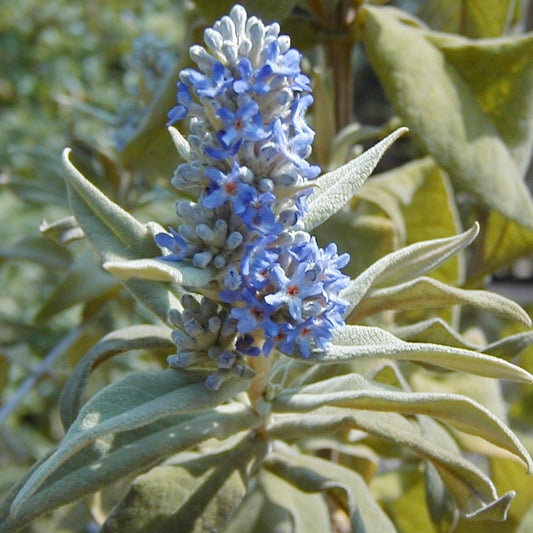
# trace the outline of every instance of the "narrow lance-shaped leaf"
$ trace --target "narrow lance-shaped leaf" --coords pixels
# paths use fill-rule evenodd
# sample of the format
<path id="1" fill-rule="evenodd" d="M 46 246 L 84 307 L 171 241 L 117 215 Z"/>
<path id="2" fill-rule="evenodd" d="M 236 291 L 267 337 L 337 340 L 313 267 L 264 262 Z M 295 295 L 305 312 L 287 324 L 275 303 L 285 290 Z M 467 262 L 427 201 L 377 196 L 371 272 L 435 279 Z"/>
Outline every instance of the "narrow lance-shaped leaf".
<path id="1" fill-rule="evenodd" d="M 309 210 L 303 219 L 305 231 L 309 231 L 329 218 L 343 207 L 355 194 L 359 188 L 370 175 L 381 158 L 383 154 L 397 138 L 407 132 L 407 128 L 400 128 L 358 157 L 345 165 L 320 177 L 316 182 L 317 186 L 309 199 Z"/>
<path id="2" fill-rule="evenodd" d="M 204 385 L 205 373 L 182 373 L 172 370 L 162 372 L 130 374 L 119 382 L 104 389 L 82 408 L 76 421 L 69 429 L 56 451 L 32 476 L 14 500 L 11 513 L 16 514 L 19 508 L 38 490 L 41 485 L 69 459 L 94 442 L 106 435 L 119 433 L 143 427 L 165 417 L 194 414 L 217 406 L 247 387 L 246 380 L 233 379 L 223 384 L 218 391 L 210 391 Z"/>
<path id="3" fill-rule="evenodd" d="M 345 326 L 334 333 L 333 345 L 329 347 L 326 353 L 319 358 L 322 364 L 343 362 L 379 358 L 388 358 L 394 360 L 406 360 L 439 366 L 445 368 L 467 372 L 481 376 L 512 380 L 522 382 L 533 383 L 533 376 L 525 370 L 504 360 L 477 352 L 438 344 L 406 342 L 379 328 L 360 326 Z"/>
<path id="4" fill-rule="evenodd" d="M 60 400 L 60 413 L 63 424 L 66 429 L 73 423 L 79 412 L 90 373 L 100 364 L 115 355 L 131 350 L 141 349 L 163 351 L 171 353 L 175 350 L 175 346 L 170 337 L 170 329 L 164 326 L 142 325 L 136 325 L 111 332 L 103 338 L 85 354 L 70 376 L 62 390 Z"/>
<path id="5" fill-rule="evenodd" d="M 127 280 L 133 278 L 143 279 L 153 281 L 158 281 L 171 282 L 180 285 L 192 287 L 202 287 L 208 284 L 214 278 L 214 272 L 210 269 L 199 269 L 188 265 L 184 265 L 174 262 L 167 262 L 162 259 L 150 258 L 120 261 L 104 261 L 103 268 L 120 279 Z"/>
<path id="6" fill-rule="evenodd" d="M 359 410 L 353 410 L 325 407 L 306 414 L 278 414 L 273 421 L 269 432 L 273 437 L 286 439 L 327 434 L 351 427 L 362 430 L 376 437 L 391 441 L 402 447 L 406 447 L 432 462 L 455 499 L 462 513 L 468 516 L 499 520 L 504 520 L 514 493 L 510 493 L 498 498 L 496 490 L 489 478 L 477 467 L 456 453 L 451 452 L 424 438 L 415 424 L 410 422 L 399 414 Z"/>
<path id="7" fill-rule="evenodd" d="M 320 494 L 306 493 L 301 491 L 281 477 L 279 477 L 268 470 L 262 470 L 260 473 L 260 479 L 261 485 L 265 492 L 267 498 L 272 502 L 288 511 L 295 531 L 296 532 L 316 531 L 325 532 L 329 531 L 329 526 L 330 520 L 325 501 Z"/>
<path id="8" fill-rule="evenodd" d="M 362 318 L 389 309 L 399 311 L 415 309 L 426 309 L 446 307 L 458 304 L 469 304 L 481 310 L 493 313 L 511 320 L 517 320 L 527 326 L 531 326 L 531 320 L 524 310 L 516 303 L 498 294 L 482 290 L 465 290 L 451 286 L 434 279 L 426 277 L 420 277 L 412 281 L 386 288 L 376 290 L 365 296 L 351 314 L 351 321 L 358 322 Z"/>
<path id="9" fill-rule="evenodd" d="M 510 429 L 486 408 L 467 397 L 458 395 L 439 393 L 419 393 L 399 391 L 370 382 L 361 376 L 354 374 L 332 378 L 319 384 L 322 392 L 316 392 L 316 385 L 285 391 L 277 397 L 272 406 L 273 412 L 307 412 L 326 406 L 401 413 L 407 415 L 427 415 L 442 421 L 461 431 L 478 436 L 509 451 L 519 457 L 527 466 L 529 471 L 533 470 L 533 462 L 527 451 Z"/>
<path id="10" fill-rule="evenodd" d="M 108 198 L 85 178 L 72 164 L 69 159 L 70 150 L 66 149 L 63 153 L 63 161 L 66 172 L 66 180 L 71 208 L 79 225 L 104 260 L 117 262 L 159 256 L 160 252 L 154 241 L 152 227 L 143 225 L 127 212 Z M 165 322 L 170 308 L 179 308 L 179 302 L 166 283 L 153 282 L 132 278 L 124 282 L 129 291 L 144 305 Z"/>
<path id="11" fill-rule="evenodd" d="M 7 533 L 17 531 L 36 518 L 66 504 L 98 491 L 124 477 L 128 477 L 142 472 L 172 455 L 195 447 L 209 439 L 215 438 L 221 440 L 237 433 L 254 427 L 261 422 L 249 408 L 241 404 L 234 403 L 210 410 L 194 417 L 182 416 L 172 417 L 151 423 L 143 428 L 114 435 L 112 439 L 100 439 L 71 458 L 42 485 L 40 489 L 22 504 L 17 513 L 9 515 L 9 507 L 22 488 L 26 487 L 24 482 L 12 489 L 0 506 L 0 530 Z M 34 472 L 47 462 L 43 461 Z"/>
<path id="12" fill-rule="evenodd" d="M 477 224 L 468 230 L 458 235 L 442 239 L 430 240 L 416 243 L 391 253 L 379 260 L 362 273 L 341 293 L 342 297 L 350 301 L 351 305 L 349 311 L 353 309 L 371 287 L 381 287 L 401 283 L 417 277 L 435 268 L 447 259 L 472 242 L 480 229 Z"/>

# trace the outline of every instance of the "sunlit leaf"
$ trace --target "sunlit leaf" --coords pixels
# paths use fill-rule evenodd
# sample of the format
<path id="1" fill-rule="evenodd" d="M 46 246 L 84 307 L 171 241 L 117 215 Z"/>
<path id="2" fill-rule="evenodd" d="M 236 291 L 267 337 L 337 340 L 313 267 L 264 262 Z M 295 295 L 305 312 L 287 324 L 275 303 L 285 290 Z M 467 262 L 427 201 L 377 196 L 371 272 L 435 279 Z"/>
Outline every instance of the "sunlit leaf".
<path id="1" fill-rule="evenodd" d="M 500 37 L 507 28 L 513 3 L 511 0 L 448 0 L 444 2 L 440 0 L 427 0 L 421 4 L 418 14 L 433 29 L 450 33 L 460 34 L 472 38 Z"/>
<path id="2" fill-rule="evenodd" d="M 289 512 L 295 533 L 296 532 L 302 533 L 316 529 L 315 531 L 328 532 L 330 520 L 326 504 L 320 494 L 303 492 L 289 483 L 284 479 L 264 469 L 260 474 L 261 480 L 261 484 L 265 491 L 267 498 L 277 505 L 284 508 Z"/>
<path id="3" fill-rule="evenodd" d="M 375 288 L 398 284 L 413 279 L 430 271 L 440 265 L 450 257 L 471 243 L 480 229 L 477 224 L 470 229 L 461 234 L 452 237 L 430 240 L 416 243 L 391 253 L 380 259 L 369 267 L 354 280 L 350 284 L 342 293 L 343 297 L 350 301 L 351 305 L 350 310 L 358 304 L 371 287 Z"/>
<path id="4" fill-rule="evenodd" d="M 481 437 L 507 450 L 521 458 L 528 467 L 528 470 L 533 470 L 533 461 L 524 447 L 508 427 L 487 409 L 465 396 L 433 392 L 425 393 L 404 392 L 381 387 L 377 384 L 368 381 L 359 375 L 354 374 L 335 378 L 295 390 L 288 389 L 278 396 L 273 404 L 273 410 L 283 412 L 308 412 L 326 406 L 374 411 L 396 412 L 407 415 L 423 414 L 444 422 L 459 430 Z"/>
<path id="5" fill-rule="evenodd" d="M 349 201 L 372 172 L 384 153 L 396 139 L 407 132 L 407 128 L 400 128 L 355 159 L 335 170 L 327 173 L 316 180 L 314 192 L 310 197 L 308 205 L 309 209 L 303 219 L 304 228 L 308 231 L 319 225 L 338 211 Z"/>
<path id="6" fill-rule="evenodd" d="M 279 452 L 269 455 L 266 461 L 266 467 L 299 489 L 306 492 L 324 492 L 344 510 L 350 519 L 351 531 L 367 531 L 394 532 L 395 530 L 390 520 L 382 511 L 369 490 L 368 486 L 359 474 L 335 463 L 307 455 L 295 454 L 291 455 Z"/>
<path id="7" fill-rule="evenodd" d="M 396 199 L 405 228 L 405 241 L 401 244 L 408 245 L 430 239 L 443 238 L 460 232 L 461 228 L 455 202 L 455 198 L 447 177 L 431 158 L 423 158 L 396 168 L 383 174 L 378 175 L 363 185 L 362 189 L 369 188 L 365 196 L 372 196 L 374 191 L 379 190 L 388 193 Z M 439 280 L 455 284 L 462 284 L 464 275 L 464 260 L 461 254 L 457 254 L 447 262 L 432 271 L 431 276 Z"/>
<path id="8" fill-rule="evenodd" d="M 284 439 L 329 433 L 352 427 L 366 432 L 376 437 L 391 441 L 400 446 L 408 448 L 426 459 L 430 460 L 454 497 L 462 513 L 468 516 L 485 516 L 486 518 L 502 520 L 505 516 L 514 494 L 507 494 L 499 498 L 494 487 L 487 476 L 474 465 L 456 453 L 451 452 L 424 438 L 414 423 L 395 413 L 385 413 L 361 410 L 353 410 L 325 407 L 306 414 L 279 414 L 273 422 L 270 432 L 273 436 L 283 436 Z"/>
<path id="9" fill-rule="evenodd" d="M 401 12 L 393 9 L 366 7 L 365 12 L 364 41 L 372 64 L 397 112 L 420 144 L 448 174 L 457 188 L 471 193 L 493 209 L 529 228 L 533 228 L 533 205 L 529 193 L 522 180 L 524 152 L 531 149 L 532 122 L 529 118 L 523 121 L 523 126 L 517 126 L 518 121 L 509 119 L 518 115 L 515 106 L 519 106 L 519 115 L 529 117 L 533 114 L 533 84 L 531 75 L 533 63 L 527 59 L 532 54 L 533 38 L 510 39 L 480 44 L 466 43 L 458 38 L 433 39 L 430 33 L 410 23 L 406 24 L 401 21 Z M 482 85 L 486 91 L 496 91 L 490 96 L 494 102 L 492 111 L 487 110 L 489 95 L 484 99 L 479 96 L 477 88 Z M 476 75 L 477 84 L 473 87 L 471 78 L 463 74 L 477 64 Z M 516 65 L 513 74 L 509 73 L 509 63 Z M 498 119 L 502 114 L 509 118 L 504 123 Z"/>
<path id="10" fill-rule="evenodd" d="M 533 383 L 533 376 L 523 369 L 504 360 L 477 352 L 448 346 L 426 343 L 411 343 L 402 341 L 391 334 L 379 328 L 362 326 L 345 326 L 334 333 L 334 343 L 320 359 L 321 363 L 338 363 L 376 358 L 386 358 L 394 360 L 405 360 L 438 366 L 454 370 L 458 370 L 482 376 Z"/>
<path id="11" fill-rule="evenodd" d="M 516 320 L 527 326 L 531 326 L 531 320 L 527 314 L 518 304 L 498 294 L 487 291 L 477 290 L 465 290 L 450 286 L 434 279 L 426 277 L 420 277 L 414 280 L 390 287 L 376 290 L 365 296 L 352 313 L 351 320 L 356 322 L 367 316 L 389 309 L 397 311 L 416 309 L 426 309 L 441 308 L 459 304 L 469 304 L 481 310 L 495 314 L 512 320 Z"/>

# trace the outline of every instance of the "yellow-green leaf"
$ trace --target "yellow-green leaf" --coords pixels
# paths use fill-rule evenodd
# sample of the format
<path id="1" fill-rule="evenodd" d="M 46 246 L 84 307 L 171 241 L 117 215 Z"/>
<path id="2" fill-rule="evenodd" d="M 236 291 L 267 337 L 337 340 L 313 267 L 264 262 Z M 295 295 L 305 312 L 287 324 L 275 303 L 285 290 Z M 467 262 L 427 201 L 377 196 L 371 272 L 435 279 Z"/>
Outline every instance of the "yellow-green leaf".
<path id="1" fill-rule="evenodd" d="M 431 33 L 401 19 L 401 12 L 390 8 L 364 7 L 364 39 L 369 58 L 397 112 L 419 143 L 449 175 L 456 187 L 466 191 L 482 200 L 486 205 L 529 228 L 533 228 L 533 205 L 529 193 L 522 180 L 523 165 L 517 164 L 524 150 L 530 150 L 533 83 L 533 62 L 526 60 L 532 55 L 533 37 L 517 40 L 505 40 L 490 44 L 492 54 L 486 53 L 487 47 L 478 48 L 472 43 L 461 54 L 465 67 L 461 70 L 458 59 L 450 60 L 449 56 L 461 46 L 450 38 L 434 40 Z M 486 112 L 476 90 L 465 75 L 465 69 L 483 61 L 483 66 L 477 69 L 477 84 L 483 84 L 487 91 L 494 85 L 496 93 L 491 96 L 497 100 L 494 116 Z M 516 72 L 507 68 L 510 60 L 506 50 L 511 47 L 515 49 L 512 58 L 517 57 Z M 511 101 L 510 86 L 518 90 L 511 95 L 521 103 L 518 116 Z M 488 75 L 492 71 L 491 84 L 480 78 L 482 67 Z M 509 119 L 504 123 L 499 123 L 498 116 L 508 114 Z M 501 99 L 498 93 L 503 87 L 507 92 Z M 522 121 L 516 121 L 516 116 L 527 117 Z M 441 50 L 445 42 L 448 52 Z M 523 122 L 525 126 L 514 126 L 519 122 Z M 500 83 L 495 85 L 497 75 Z"/>

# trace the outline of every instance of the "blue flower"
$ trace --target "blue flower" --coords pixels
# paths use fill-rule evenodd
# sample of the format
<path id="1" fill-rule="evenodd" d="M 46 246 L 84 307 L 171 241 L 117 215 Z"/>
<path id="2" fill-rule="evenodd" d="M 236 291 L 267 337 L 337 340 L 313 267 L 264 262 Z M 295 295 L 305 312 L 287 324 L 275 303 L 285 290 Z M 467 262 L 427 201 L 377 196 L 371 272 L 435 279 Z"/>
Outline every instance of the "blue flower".
<path id="1" fill-rule="evenodd" d="M 258 103 L 254 100 L 250 100 L 245 104 L 241 106 L 234 112 L 224 107 L 217 110 L 216 115 L 221 118 L 225 126 L 223 135 L 221 137 L 225 145 L 229 146 L 240 140 L 245 140 L 254 142 L 266 139 L 270 133 L 264 129 Z"/>
<path id="2" fill-rule="evenodd" d="M 224 92 L 233 81 L 233 78 L 229 70 L 224 67 L 218 60 L 213 64 L 212 75 L 208 76 L 200 73 L 191 68 L 183 70 L 181 74 L 181 79 L 187 86 L 192 87 L 194 91 L 198 96 L 215 97 Z"/>
<path id="3" fill-rule="evenodd" d="M 340 271 L 348 262 L 348 254 L 338 255 L 335 244 L 321 250 L 315 239 L 301 229 L 300 219 L 306 212 L 311 180 L 319 174 L 320 168 L 308 162 L 315 133 L 306 121 L 306 113 L 313 101 L 309 79 L 301 70 L 301 53 L 290 47 L 289 37 L 279 35 L 279 24 L 265 25 L 255 17 L 248 18 L 244 8 L 235 5 L 230 13 L 204 32 L 205 48 L 199 45 L 191 46 L 190 55 L 198 68 L 185 69 L 180 75 L 176 107 L 168 114 L 171 122 L 188 117 L 191 160 L 179 166 L 172 183 L 193 198 L 193 202 L 177 201 L 176 210 L 182 221 L 177 231 L 156 235 L 156 243 L 170 251 L 165 259 L 184 262 L 203 268 L 212 264 L 218 269 L 218 276 L 204 291 L 212 296 L 225 314 L 215 317 L 228 330 L 222 341 L 217 337 L 206 351 L 210 364 L 217 365 L 217 371 L 209 376 L 208 387 L 216 388 L 233 375 L 241 376 L 242 360 L 248 356 L 269 355 L 274 349 L 289 356 L 311 357 L 314 352 L 325 350 L 336 328 L 344 324 L 343 318 L 349 304 L 339 296 L 350 280 Z M 195 322 L 186 323 L 185 317 L 175 325 L 181 332 L 175 336 L 188 347 L 193 346 L 184 336 L 196 331 L 205 337 L 206 324 L 197 317 Z M 196 363 L 202 354 L 188 348 L 181 351 L 178 362 Z"/>
<path id="4" fill-rule="evenodd" d="M 187 247 L 188 247 L 187 243 L 173 228 L 169 227 L 168 229 L 171 234 L 163 233 L 159 233 L 155 235 L 156 244 L 162 248 L 168 249 L 171 253 L 162 257 L 166 260 L 175 261 L 181 261 L 186 257 Z"/>
<path id="5" fill-rule="evenodd" d="M 202 204 L 206 207 L 212 209 L 223 205 L 228 202 L 232 207 L 234 215 L 241 214 L 247 209 L 247 205 L 254 200 L 257 194 L 256 189 L 243 181 L 243 175 L 249 170 L 245 167 L 240 167 L 237 162 L 234 162 L 231 171 L 226 174 L 220 170 L 214 167 L 207 168 L 204 173 L 207 178 L 211 181 L 211 185 L 207 193 L 202 199 Z"/>
<path id="6" fill-rule="evenodd" d="M 265 94 L 271 90 L 270 84 L 266 82 L 272 77 L 273 69 L 268 63 L 259 69 L 254 69 L 250 60 L 246 56 L 238 62 L 238 68 L 241 78 L 234 81 L 233 86 L 235 93 L 240 94 L 247 92 L 254 92 L 261 95 Z"/>

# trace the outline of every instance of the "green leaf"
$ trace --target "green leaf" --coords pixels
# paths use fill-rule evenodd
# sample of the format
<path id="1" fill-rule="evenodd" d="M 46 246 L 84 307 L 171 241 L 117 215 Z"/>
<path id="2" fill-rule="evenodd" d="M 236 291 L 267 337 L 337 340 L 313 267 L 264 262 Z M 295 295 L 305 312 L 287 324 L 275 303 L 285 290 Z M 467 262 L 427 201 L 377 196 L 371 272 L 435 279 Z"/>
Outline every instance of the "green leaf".
<path id="1" fill-rule="evenodd" d="M 533 343 L 533 331 L 526 331 L 513 335 L 492 343 L 487 346 L 483 351 L 502 358 L 511 359 L 517 356 L 525 349 Z"/>
<path id="2" fill-rule="evenodd" d="M 427 0 L 422 3 L 418 15 L 422 19 L 435 30 L 463 35 L 474 39 L 496 37 L 501 36 L 507 28 L 511 10 L 515 3 L 510 0 L 448 0 L 444 3 L 440 0 Z"/>
<path id="3" fill-rule="evenodd" d="M 248 414 L 248 408 L 236 403 L 217 410 L 218 406 L 246 388 L 247 381 L 234 379 L 223 384 L 217 392 L 207 390 L 203 384 L 206 373 L 181 372 L 167 370 L 163 372 L 133 373 L 96 394 L 81 410 L 76 421 L 71 426 L 55 452 L 34 472 L 12 501 L 9 521 L 28 520 L 27 516 L 35 516 L 35 501 L 40 501 L 45 494 L 55 493 L 41 503 L 38 513 L 44 513 L 53 508 L 92 492 L 116 480 L 118 476 L 137 472 L 148 464 L 153 464 L 153 457 L 162 458 L 170 450 L 186 449 L 213 436 L 223 438 L 235 432 L 235 425 L 230 422 L 223 428 L 216 423 L 217 418 L 233 418 L 237 412 L 245 425 L 239 425 L 238 431 L 250 426 L 255 417 Z M 150 441 L 154 433 L 160 434 L 161 442 L 151 444 L 152 450 L 143 449 L 140 457 L 137 448 L 114 457 L 115 465 L 100 473 L 94 464 L 101 464 L 121 443 L 119 436 L 124 435 L 126 444 L 144 439 Z M 165 433 L 166 427 L 187 422 L 187 430 Z M 75 483 L 84 480 L 82 486 L 75 489 L 67 482 L 67 478 Z M 90 475 L 86 474 L 91 468 L 95 471 Z M 132 463 L 132 458 L 141 464 Z"/>
<path id="4" fill-rule="evenodd" d="M 376 176 L 371 180 L 365 183 L 359 192 L 359 197 L 364 194 L 366 198 L 377 196 L 376 192 L 380 190 L 382 197 L 386 193 L 395 200 L 399 207 L 404 225 L 405 240 L 401 245 L 408 245 L 429 239 L 442 238 L 459 233 L 461 228 L 453 191 L 447 177 L 431 158 L 427 157 L 401 166 L 385 173 Z M 431 277 L 453 284 L 461 284 L 464 280 L 464 261 L 461 254 L 458 254 L 432 272 Z"/>
<path id="5" fill-rule="evenodd" d="M 482 290 L 466 290 L 457 288 L 428 277 L 420 277 L 415 280 L 382 289 L 375 290 L 367 294 L 354 310 L 350 319 L 355 322 L 359 322 L 362 318 L 390 309 L 397 311 L 417 309 L 430 309 L 446 307 L 459 304 L 468 304 L 484 311 L 493 313 L 511 320 L 516 320 L 529 327 L 532 321 L 527 314 L 518 304 L 498 294 Z"/>
<path id="6" fill-rule="evenodd" d="M 430 33 L 429 37 L 432 43 L 438 47 L 446 59 L 461 76 L 475 96 L 482 110 L 488 117 L 508 149 L 521 177 L 525 175 L 530 162 L 533 139 L 533 63 L 530 59 L 533 53 L 533 34 L 529 34 L 497 39 L 484 39 L 480 41 L 473 41 L 452 37 L 437 33 Z M 508 174 L 500 180 L 508 184 Z"/>
<path id="7" fill-rule="evenodd" d="M 263 487 L 258 483 L 251 487 L 245 498 L 223 530 L 223 533 L 270 533 L 273 531 L 280 533 L 292 533 L 293 530 L 289 514 L 286 509 L 277 505 L 269 500 L 266 496 Z"/>
<path id="8" fill-rule="evenodd" d="M 391 334 L 379 328 L 362 326 L 345 326 L 334 333 L 333 344 L 319 360 L 322 364 L 382 358 L 394 360 L 407 360 L 470 373 L 483 376 L 529 383 L 533 383 L 533 376 L 523 369 L 504 360 L 477 352 L 448 346 L 426 343 L 414 343 L 404 342 Z"/>
<path id="9" fill-rule="evenodd" d="M 108 198 L 88 181 L 72 164 L 69 159 L 69 149 L 63 151 L 63 161 L 66 172 L 66 180 L 70 205 L 78 223 L 93 245 L 105 261 L 124 261 L 159 256 L 160 252 L 154 241 L 151 227 L 143 225 L 132 216 Z M 144 281 L 135 278 L 124 282 L 129 291 L 143 304 L 165 322 L 170 308 L 179 308 L 178 300 L 165 283 Z"/>
<path id="10" fill-rule="evenodd" d="M 373 264 L 363 272 L 341 293 L 342 297 L 350 301 L 352 310 L 361 300 L 371 287 L 376 288 L 398 284 L 415 278 L 432 270 L 441 264 L 447 259 L 471 243 L 478 233 L 479 228 L 477 224 L 470 229 L 461 234 L 452 237 L 430 240 L 416 243 L 386 255 Z"/>
<path id="11" fill-rule="evenodd" d="M 170 337 L 170 329 L 166 327 L 147 325 L 137 325 L 111 332 L 100 340 L 81 360 L 77 365 L 67 381 L 61 393 L 60 402 L 60 414 L 64 426 L 67 430 L 79 414 L 90 373 L 98 366 L 109 358 L 127 351 L 139 349 L 163 351 L 171 353 L 175 350 L 175 346 Z"/>
<path id="12" fill-rule="evenodd" d="M 362 430 L 373 436 L 393 442 L 401 448 L 408 448 L 433 464 L 457 503 L 461 512 L 468 516 L 484 516 L 490 519 L 503 520 L 514 494 L 506 494 L 499 498 L 493 485 L 483 472 L 471 463 L 456 453 L 451 452 L 424 438 L 417 426 L 396 413 L 383 413 L 374 411 L 354 410 L 324 407 L 305 414 L 278 414 L 271 424 L 270 433 L 273 437 L 286 439 L 319 435 L 352 428 Z"/>
<path id="13" fill-rule="evenodd" d="M 437 531 L 442 532 L 453 531 L 458 519 L 458 514 L 451 495 L 445 486 L 437 471 L 430 462 L 426 462 L 424 474 L 425 476 L 426 498 L 428 508 L 432 521 L 437 527 Z"/>
<path id="14" fill-rule="evenodd" d="M 472 284 L 483 282 L 487 275 L 493 274 L 502 268 L 510 265 L 517 259 L 527 255 L 533 253 L 533 231 L 509 220 L 500 214 L 494 211 L 489 214 L 485 230 L 482 235 L 482 239 L 478 246 L 480 257 L 474 273 L 469 281 Z"/>
<path id="15" fill-rule="evenodd" d="M 400 128 L 352 161 L 333 171 L 327 173 L 318 178 L 315 183 L 316 187 L 308 202 L 309 209 L 303 219 L 304 229 L 309 231 L 322 223 L 342 208 L 355 194 L 359 188 L 370 175 L 385 152 L 397 138 L 407 132 L 407 128 Z"/>
<path id="16" fill-rule="evenodd" d="M 289 512 L 293 526 L 292 530 L 296 533 L 305 533 L 311 531 L 330 532 L 330 520 L 326 504 L 320 494 L 316 494 L 303 492 L 289 483 L 284 479 L 268 471 L 263 469 L 260 474 L 261 484 L 265 492 L 267 498 L 278 506 L 283 507 Z"/>
<path id="17" fill-rule="evenodd" d="M 483 351 L 480 346 L 475 344 L 468 340 L 458 333 L 439 317 L 430 319 L 394 329 L 393 334 L 403 340 L 413 342 L 424 342 L 436 344 L 441 344 L 479 351 Z M 488 350 L 489 353 L 501 357 L 502 353 Z"/>
<path id="18" fill-rule="evenodd" d="M 153 281 L 160 281 L 171 282 L 180 285 L 191 287 L 203 287 L 213 280 L 215 274 L 212 269 L 201 269 L 191 266 L 178 263 L 165 261 L 161 259 L 144 258 L 142 259 L 119 261 L 104 261 L 103 266 L 104 269 L 121 279 L 126 280 L 133 278 L 143 279 Z"/>
<path id="19" fill-rule="evenodd" d="M 363 478 L 357 473 L 333 462 L 308 455 L 275 452 L 268 455 L 265 463 L 265 467 L 300 490 L 306 492 L 324 492 L 345 511 L 350 519 L 351 531 L 366 531 L 371 532 L 394 533 L 395 529 L 390 520 L 376 502 Z"/>
<path id="20" fill-rule="evenodd" d="M 148 228 L 139 222 L 130 214 L 112 201 L 86 179 L 72 164 L 69 159 L 70 149 L 65 149 L 62 156 L 65 170 L 65 176 L 71 207 L 80 226 L 103 258 L 111 260 L 117 258 L 135 259 L 141 257 L 152 257 L 158 255 L 159 251 Z"/>
<path id="21" fill-rule="evenodd" d="M 136 479 L 125 497 L 113 510 L 102 527 L 102 533 L 133 531 L 137 533 L 164 533 L 172 531 L 189 532 L 220 531 L 242 500 L 246 492 L 250 462 L 256 460 L 266 452 L 266 443 L 255 440 L 246 435 L 241 441 L 234 444 L 230 449 L 214 454 L 203 454 L 196 459 L 184 460 L 172 465 L 157 467 Z"/>
<path id="22" fill-rule="evenodd" d="M 396 412 L 406 415 L 426 415 L 446 423 L 456 429 L 480 437 L 509 451 L 521 459 L 527 466 L 529 471 L 533 471 L 533 461 L 524 447 L 510 429 L 489 410 L 467 397 L 453 394 L 437 393 L 417 393 L 395 390 L 370 382 L 358 374 L 337 377 L 299 389 L 290 389 L 280 394 L 274 401 L 272 406 L 273 412 L 309 412 L 324 406 L 374 411 Z"/>
<path id="23" fill-rule="evenodd" d="M 403 24 L 401 12 L 392 9 L 364 7 L 364 41 L 371 62 L 397 112 L 424 150 L 431 155 L 448 174 L 457 188 L 469 192 L 493 209 L 529 228 L 533 228 L 533 204 L 527 189 L 522 181 L 523 155 L 530 147 L 533 126 L 529 117 L 533 114 L 533 63 L 527 60 L 533 52 L 533 37 L 529 37 L 478 44 L 451 37 L 443 39 L 412 24 Z M 477 64 L 475 74 L 476 86 L 472 86 L 472 81 L 467 71 Z M 482 84 L 487 98 L 482 102 L 478 96 L 478 88 Z M 485 109 L 490 97 L 495 102 L 490 112 Z M 516 116 L 528 117 L 523 121 L 516 121 Z M 499 119 L 503 114 L 507 117 L 503 123 Z"/>

